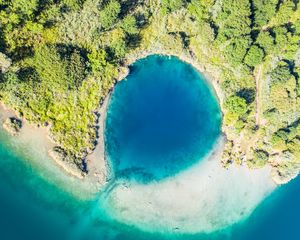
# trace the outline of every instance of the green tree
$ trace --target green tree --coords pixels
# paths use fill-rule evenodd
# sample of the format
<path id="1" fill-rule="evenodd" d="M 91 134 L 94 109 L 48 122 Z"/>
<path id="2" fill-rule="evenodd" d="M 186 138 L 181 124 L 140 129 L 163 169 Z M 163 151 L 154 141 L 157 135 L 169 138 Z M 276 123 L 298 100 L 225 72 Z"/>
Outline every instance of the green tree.
<path id="1" fill-rule="evenodd" d="M 251 42 L 251 41 L 250 37 L 243 36 L 243 37 L 236 38 L 231 40 L 230 44 L 227 46 L 226 47 L 224 51 L 226 57 L 230 62 L 232 64 L 235 66 L 241 64 L 247 52 L 247 48 L 248 49 Z"/>
<path id="2" fill-rule="evenodd" d="M 253 155 L 253 159 L 251 159 L 248 163 L 248 165 L 252 168 L 260 168 L 265 166 L 269 158 L 269 153 L 263 150 L 259 149 L 260 150 L 255 150 Z"/>
<path id="3" fill-rule="evenodd" d="M 126 43 L 124 39 L 118 39 L 117 41 L 113 41 L 110 46 L 112 48 L 114 55 L 115 58 L 123 58 L 125 55 L 127 51 L 127 48 Z"/>
<path id="4" fill-rule="evenodd" d="M 219 27 L 218 32 L 219 37 L 223 38 L 224 37 L 228 39 L 246 35 L 250 34 L 251 30 L 250 26 L 251 24 L 251 18 L 250 20 L 251 13 L 250 2 L 247 0 L 242 0 L 238 1 L 234 0 L 228 0 L 226 1 L 222 1 L 221 10 L 216 17 L 215 21 L 218 27 Z"/>
<path id="5" fill-rule="evenodd" d="M 78 50 L 76 50 L 72 52 L 68 62 L 67 69 L 68 74 L 69 78 L 70 86 L 68 86 L 72 89 L 79 88 L 81 85 L 86 76 L 86 65 L 85 61 Z"/>
<path id="6" fill-rule="evenodd" d="M 24 17 L 28 18 L 32 17 L 34 12 L 37 10 L 39 1 L 37 0 L 12 0 L 9 5 L 10 11 L 12 11 L 16 13 L 20 13 Z"/>
<path id="7" fill-rule="evenodd" d="M 203 0 L 201 1 L 197 0 L 193 0 L 189 3 L 188 8 L 189 13 L 199 21 L 207 20 L 209 19 L 211 14 L 209 12 L 210 7 L 214 4 L 214 1 L 212 0 Z"/>
<path id="8" fill-rule="evenodd" d="M 93 72 L 96 73 L 102 72 L 107 64 L 106 55 L 106 54 L 105 50 L 101 49 L 102 50 L 97 50 L 93 48 L 87 56 L 91 67 Z"/>
<path id="9" fill-rule="evenodd" d="M 295 1 L 291 0 L 284 0 L 286 1 L 281 1 L 280 4 L 279 9 L 276 14 L 274 18 L 273 24 L 277 25 L 281 25 L 287 23 L 292 15 L 295 8 Z"/>
<path id="10" fill-rule="evenodd" d="M 178 10 L 184 6 L 184 1 L 182 0 L 163 0 L 161 1 L 162 9 L 165 13 L 172 12 Z"/>
<path id="11" fill-rule="evenodd" d="M 261 27 L 267 24 L 270 20 L 275 14 L 276 13 L 276 9 L 278 2 L 278 0 L 255 0 L 253 1 L 254 9 L 254 21 L 256 26 Z"/>
<path id="12" fill-rule="evenodd" d="M 261 48 L 256 45 L 252 45 L 248 51 L 245 57 L 244 62 L 249 66 L 254 67 L 262 62 L 264 57 L 264 52 Z"/>
<path id="13" fill-rule="evenodd" d="M 118 1 L 116 0 L 110 0 L 104 7 L 101 11 L 100 14 L 100 21 L 101 25 L 104 29 L 108 29 L 112 27 L 113 23 L 114 25 L 117 20 L 119 14 L 121 10 L 121 7 Z"/>
<path id="14" fill-rule="evenodd" d="M 224 105 L 226 109 L 230 112 L 239 115 L 237 116 L 241 116 L 244 115 L 247 111 L 247 104 L 245 99 L 235 95 L 228 97 Z"/>
<path id="15" fill-rule="evenodd" d="M 130 34 L 134 34 L 138 33 L 138 27 L 137 29 L 136 19 L 135 17 L 131 15 L 127 15 L 123 20 L 121 24 L 122 29 L 127 33 Z"/>
<path id="16" fill-rule="evenodd" d="M 270 73 L 270 77 L 271 77 L 272 84 L 279 83 L 283 83 L 288 81 L 291 77 L 291 75 L 289 67 L 285 62 L 280 62 L 276 68 Z"/>
<path id="17" fill-rule="evenodd" d="M 274 48 L 274 39 L 270 34 L 269 32 L 263 31 L 261 32 L 260 32 L 256 40 L 256 44 L 263 48 L 266 55 L 271 54 Z"/>

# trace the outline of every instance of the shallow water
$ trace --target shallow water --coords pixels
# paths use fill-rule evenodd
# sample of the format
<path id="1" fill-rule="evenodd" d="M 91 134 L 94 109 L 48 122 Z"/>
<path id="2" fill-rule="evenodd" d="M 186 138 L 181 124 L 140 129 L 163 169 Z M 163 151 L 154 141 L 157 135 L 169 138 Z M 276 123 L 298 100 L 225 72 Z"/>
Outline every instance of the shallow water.
<path id="1" fill-rule="evenodd" d="M 15 141 L 0 129 L 0 160 L 1 164 L 0 173 L 0 240 L 33 240 L 37 239 L 88 240 L 161 240 L 165 239 L 200 240 L 227 240 L 270 239 L 279 240 L 300 239 L 300 231 L 298 226 L 300 210 L 300 197 L 299 178 L 277 190 L 261 204 L 247 220 L 226 228 L 221 231 L 208 234 L 201 234 L 185 235 L 177 233 L 168 233 L 152 234 L 139 230 L 133 226 L 122 224 L 112 219 L 104 212 L 102 199 L 109 195 L 114 186 L 114 182 L 96 197 L 86 200 L 80 200 L 72 194 L 72 191 L 64 191 L 66 186 L 62 187 L 63 173 L 51 167 L 51 162 L 42 154 L 38 154 L 38 149 L 33 150 L 27 145 L 20 146 L 20 142 Z M 76 182 L 67 181 L 69 187 L 76 188 Z M 175 167 L 169 174 L 179 171 Z M 33 156 L 36 160 L 32 163 Z M 181 165 L 184 169 L 187 165 Z M 193 162 L 189 160 L 188 165 Z"/>
<path id="2" fill-rule="evenodd" d="M 107 153 L 118 176 L 133 177 L 144 182 L 148 180 L 161 179 L 175 174 L 187 168 L 195 163 L 211 150 L 220 133 L 221 117 L 221 112 L 215 95 L 204 78 L 191 66 L 174 57 L 166 57 L 154 55 L 138 61 L 132 66 L 129 74 L 126 79 L 117 84 L 111 97 L 106 120 L 106 139 Z"/>
<path id="3" fill-rule="evenodd" d="M 6 240 L 20 239 L 24 240 L 45 239 L 53 239 L 72 240 L 76 239 L 103 240 L 131 240 L 174 239 L 195 240 L 214 239 L 218 240 L 225 239 L 231 240 L 270 239 L 278 240 L 289 239 L 300 239 L 300 231 L 298 225 L 299 221 L 298 217 L 300 213 L 300 190 L 299 186 L 300 182 L 299 178 L 278 190 L 263 202 L 249 219 L 244 222 L 219 232 L 214 233 L 207 235 L 200 234 L 192 235 L 149 234 L 138 230 L 133 227 L 127 226 L 111 221 L 101 214 L 101 210 L 97 200 L 83 201 L 79 201 L 47 181 L 42 176 L 38 175 L 35 168 L 28 164 L 24 164 L 23 156 L 13 153 L 13 149 L 9 148 L 6 142 L 5 136 L 1 135 L 0 156 L 2 166 L 0 169 L 0 187 L 1 191 L 0 200 L 0 225 L 1 239 Z"/>

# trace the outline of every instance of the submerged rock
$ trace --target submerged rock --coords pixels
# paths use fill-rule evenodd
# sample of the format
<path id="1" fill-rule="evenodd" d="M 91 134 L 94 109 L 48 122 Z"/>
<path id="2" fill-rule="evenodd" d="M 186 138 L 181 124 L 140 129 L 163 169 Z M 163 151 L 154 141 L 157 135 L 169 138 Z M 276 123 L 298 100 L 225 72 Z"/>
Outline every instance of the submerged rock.
<path id="1" fill-rule="evenodd" d="M 22 120 L 15 117 L 10 117 L 5 120 L 3 124 L 3 128 L 9 133 L 14 136 L 19 134 L 19 133 L 21 129 L 23 124 L 22 125 Z"/>

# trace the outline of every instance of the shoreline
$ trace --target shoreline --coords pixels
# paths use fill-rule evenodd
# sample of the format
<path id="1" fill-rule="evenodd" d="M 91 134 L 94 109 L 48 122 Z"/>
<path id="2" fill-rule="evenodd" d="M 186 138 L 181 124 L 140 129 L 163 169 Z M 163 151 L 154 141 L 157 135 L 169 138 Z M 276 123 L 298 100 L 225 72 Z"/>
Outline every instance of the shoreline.
<path id="1" fill-rule="evenodd" d="M 69 163 L 63 161 L 52 152 L 53 147 L 58 145 L 51 137 L 50 130 L 51 126 L 44 127 L 37 124 L 28 123 L 27 119 L 21 118 L 26 128 L 28 125 L 33 127 L 32 131 L 34 136 L 34 130 L 43 129 L 45 136 L 49 141 L 46 145 L 48 148 L 48 154 L 56 165 L 58 165 L 65 173 L 82 181 L 87 180 L 92 182 L 100 188 L 104 186 L 113 176 L 113 172 L 109 162 L 105 155 L 105 136 L 104 132 L 107 109 L 111 96 L 111 92 L 109 92 L 101 104 L 99 102 L 99 108 L 95 110 L 95 114 L 98 115 L 97 121 L 95 125 L 97 128 L 97 143 L 94 150 L 90 154 L 86 156 L 87 166 L 89 173 L 85 175 L 79 168 Z M 199 63 L 191 54 L 186 52 L 179 54 L 166 50 L 158 49 L 160 50 L 151 50 L 134 52 L 125 58 L 125 62 L 124 66 L 119 68 L 119 75 L 112 89 L 113 90 L 116 84 L 126 78 L 127 75 L 130 74 L 129 66 L 135 62 L 151 55 L 158 55 L 163 56 L 176 57 L 195 68 L 199 73 L 203 75 L 205 80 L 217 98 L 221 110 L 223 115 L 222 101 L 224 97 L 219 85 L 217 78 L 213 76 L 214 74 L 210 73 L 204 65 Z M 15 116 L 19 117 L 18 113 L 1 103 L 0 112 L 4 111 L 4 115 L 10 114 L 10 116 Z M 272 175 L 270 178 L 277 184 L 280 185 Z M 222 124 L 222 134 L 226 135 Z M 219 161 L 221 162 L 222 158 L 220 157 Z"/>
<path id="2" fill-rule="evenodd" d="M 78 167 L 62 160 L 53 149 L 54 147 L 58 146 L 51 137 L 50 131 L 51 125 L 47 126 L 47 127 L 32 123 L 30 123 L 23 117 L 19 116 L 18 112 L 8 107 L 4 103 L 0 102 L 0 122 L 2 131 L 6 132 L 11 142 L 18 142 L 20 148 L 25 146 L 33 152 L 32 157 L 33 159 L 37 155 L 45 161 L 47 161 L 48 167 L 49 168 L 44 170 L 51 172 L 55 168 L 59 177 L 62 177 L 83 186 L 87 185 L 86 191 L 88 191 L 87 196 L 95 194 L 107 183 L 107 179 L 108 171 L 107 166 L 103 157 L 104 155 L 104 143 L 101 139 L 101 133 L 99 136 L 99 143 L 95 146 L 95 150 L 91 154 L 87 156 L 91 165 L 91 169 L 89 173 L 85 175 Z M 22 120 L 22 127 L 16 135 L 10 133 L 2 126 L 5 120 L 12 117 L 15 117 Z M 108 105 L 102 104 L 98 110 L 101 114 L 98 125 L 102 125 L 99 130 L 103 131 L 104 121 L 102 114 Z M 39 167 L 44 164 L 33 160 L 32 162 Z M 65 188 L 68 192 L 68 187 Z M 57 176 L 51 176 L 55 178 Z M 77 196 L 81 198 L 83 196 Z"/>
<path id="3" fill-rule="evenodd" d="M 153 55 L 157 55 L 171 57 L 176 57 L 182 61 L 188 64 L 189 64 L 196 69 L 199 73 L 203 75 L 205 80 L 209 85 L 214 92 L 218 99 L 219 104 L 223 113 L 222 105 L 221 103 L 223 102 L 224 96 L 218 84 L 220 82 L 206 69 L 205 65 L 201 64 L 194 59 L 190 54 L 185 53 L 177 54 L 167 50 L 163 50 L 159 49 L 161 50 L 143 50 L 135 52 L 131 54 L 130 53 L 128 57 L 125 57 L 125 63 L 126 63 L 124 67 L 127 68 L 118 78 L 117 80 L 120 81 L 125 78 L 130 73 L 129 70 L 129 66 L 133 64 L 135 62 L 141 59 L 147 58 L 149 56 Z"/>
<path id="4" fill-rule="evenodd" d="M 218 101 L 218 103 L 222 113 L 222 124 L 221 126 L 222 134 L 225 135 L 225 139 L 227 139 L 226 126 L 223 125 L 224 110 L 223 107 L 224 95 L 220 87 L 217 75 L 207 69 L 205 65 L 200 63 L 194 58 L 190 52 L 186 52 L 178 53 L 163 49 L 151 49 L 149 50 L 139 50 L 135 51 L 125 58 L 125 66 L 122 68 L 126 68 L 127 70 L 122 72 L 125 73 L 119 77 L 117 81 L 122 81 L 130 72 L 128 67 L 135 62 L 141 59 L 147 58 L 149 56 L 153 55 L 157 55 L 171 57 L 176 57 L 180 60 L 188 64 L 189 64 L 197 70 L 199 74 L 203 75 L 206 82 L 215 95 Z M 294 171 L 289 178 L 281 178 L 278 174 L 277 169 L 271 164 L 265 165 L 272 168 L 272 173 L 270 177 L 274 182 L 278 186 L 286 184 L 298 176 L 299 170 L 298 172 Z M 242 166 L 243 164 L 243 160 L 241 164 L 233 163 L 229 165 L 236 164 Z M 221 155 L 220 162 L 223 163 Z M 226 150 L 224 146 L 223 152 Z M 224 165 L 224 169 L 228 167 Z"/>

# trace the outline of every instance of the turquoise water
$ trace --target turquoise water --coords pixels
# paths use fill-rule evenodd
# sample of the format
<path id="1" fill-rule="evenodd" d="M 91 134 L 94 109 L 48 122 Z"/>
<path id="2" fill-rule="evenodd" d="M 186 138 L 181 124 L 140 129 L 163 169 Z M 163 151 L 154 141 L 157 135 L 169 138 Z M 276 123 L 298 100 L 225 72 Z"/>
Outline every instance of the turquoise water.
<path id="1" fill-rule="evenodd" d="M 113 162 L 113 167 L 118 176 L 129 177 L 144 181 L 162 178 L 173 175 L 187 168 L 200 159 L 211 150 L 216 140 L 220 134 L 221 114 L 217 99 L 205 80 L 194 68 L 174 57 L 164 57 L 154 55 L 138 61 L 131 68 L 130 73 L 126 79 L 117 84 L 113 92 L 108 109 L 106 121 L 106 148 L 109 159 Z"/>
<path id="2" fill-rule="evenodd" d="M 4 132 L 0 131 L 0 218 L 0 240 L 32 240 L 41 239 L 46 240 L 50 239 L 63 240 L 166 240 L 174 239 L 187 240 L 239 240 L 268 239 L 279 240 L 300 239 L 299 219 L 300 211 L 300 177 L 280 188 L 264 201 L 247 220 L 219 232 L 205 235 L 201 234 L 191 235 L 167 234 L 150 234 L 112 220 L 107 216 L 103 214 L 99 197 L 108 192 L 107 188 L 96 197 L 88 200 L 80 200 L 57 186 L 53 175 L 46 170 L 42 171 L 39 167 L 32 164 L 26 148 L 20 149 Z M 179 171 L 175 165 L 173 172 Z M 183 169 L 188 165 L 182 165 Z M 192 164 L 193 160 L 187 163 Z"/>
<path id="3" fill-rule="evenodd" d="M 53 239 L 71 240 L 76 239 L 99 240 L 143 240 L 164 239 L 205 240 L 209 239 L 216 240 L 226 239 L 230 240 L 267 239 L 279 240 L 300 239 L 299 223 L 300 205 L 300 177 L 275 192 L 260 205 L 248 220 L 223 231 L 208 235 L 154 235 L 139 231 L 133 227 L 127 226 L 111 221 L 104 220 L 105 218 L 98 209 L 98 200 L 80 201 L 48 182 L 41 176 L 28 164 L 24 164 L 24 159 L 23 155 L 18 155 L 14 153 L 13 149 L 6 144 L 7 136 L 0 133 L 0 157 L 1 161 L 0 176 L 0 187 L 1 191 L 0 198 L 0 231 L 2 240 L 9 240 L 20 239 L 25 240 L 46 239 L 44 240 Z"/>

